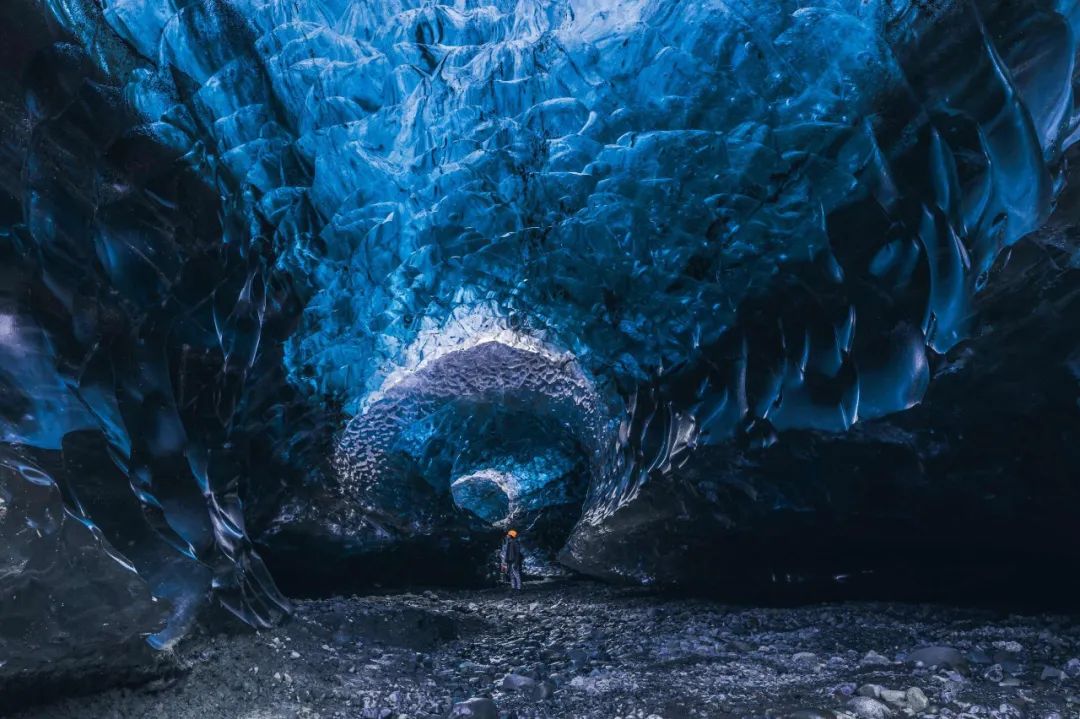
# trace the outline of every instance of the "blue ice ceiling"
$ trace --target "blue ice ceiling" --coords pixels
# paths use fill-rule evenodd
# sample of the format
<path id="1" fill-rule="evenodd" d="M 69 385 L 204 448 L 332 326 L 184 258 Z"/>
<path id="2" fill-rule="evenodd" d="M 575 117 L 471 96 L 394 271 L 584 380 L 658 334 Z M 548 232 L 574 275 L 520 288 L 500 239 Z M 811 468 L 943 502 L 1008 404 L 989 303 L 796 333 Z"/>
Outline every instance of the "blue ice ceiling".
<path id="1" fill-rule="evenodd" d="M 127 481 L 161 551 L 131 564 L 156 594 L 179 605 L 211 586 L 250 622 L 268 621 L 283 606 L 250 545 L 240 498 L 248 488 L 250 437 L 262 437 L 273 460 L 300 472 L 312 447 L 327 449 L 335 532 L 359 542 L 438 534 L 461 508 L 482 524 L 537 518 L 559 506 L 598 526 L 703 445 L 769 446 L 786 429 L 844 432 L 856 422 L 902 411 L 920 402 L 930 381 L 929 358 L 970 337 L 974 298 L 1007 248 L 1044 224 L 1061 189 L 1061 158 L 1080 128 L 1072 84 L 1080 6 L 1069 0 L 940 0 L 457 2 L 306 0 L 47 0 L 70 43 L 56 50 L 89 84 L 45 88 L 27 103 L 34 123 L 62 123 L 66 112 L 127 114 L 131 121 L 70 166 L 116 164 L 74 205 L 31 160 L 21 219 L 0 231 L 38 270 L 59 324 L 23 308 L 0 314 L 4 386 L 18 387 L 21 404 L 0 416 L 5 442 L 58 451 L 71 433 L 98 431 L 104 456 Z M 104 312 L 87 318 L 87 286 L 115 298 L 131 347 L 122 363 L 100 356 Z M 193 222 L 188 242 L 153 234 L 165 214 L 172 229 Z M 68 510 L 93 527 L 95 514 L 68 491 Z M 148 167 L 191 176 L 166 191 Z M 84 369 L 109 364 L 107 381 Z M 120 201 L 137 194 L 141 216 Z M 85 283 L 72 267 L 93 267 Z"/>

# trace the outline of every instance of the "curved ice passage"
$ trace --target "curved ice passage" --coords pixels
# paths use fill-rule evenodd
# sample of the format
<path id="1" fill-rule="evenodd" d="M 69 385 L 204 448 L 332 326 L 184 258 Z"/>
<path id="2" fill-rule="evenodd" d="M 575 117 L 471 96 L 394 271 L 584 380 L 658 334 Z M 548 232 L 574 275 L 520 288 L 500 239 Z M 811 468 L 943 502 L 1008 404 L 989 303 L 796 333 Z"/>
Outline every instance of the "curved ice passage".
<path id="1" fill-rule="evenodd" d="M 5 59 L 3 189 L 0 206 L 3 465 L 0 532 L 10 532 L 8 582 L 63 536 L 110 557 L 142 598 L 130 610 L 173 617 L 159 643 L 179 633 L 208 589 L 248 622 L 268 622 L 285 607 L 248 539 L 252 521 L 269 535 L 308 527 L 356 552 L 564 508 L 581 517 L 562 559 L 593 573 L 655 578 L 645 558 L 624 565 L 604 552 L 606 535 L 641 518 L 626 512 L 654 483 L 673 483 L 697 449 L 768 447 L 785 431 L 838 432 L 919 404 L 930 382 L 931 360 L 970 336 L 975 299 L 1004 251 L 1045 222 L 1063 185 L 1063 158 L 1080 125 L 1073 89 L 1079 7 L 1071 0 L 828 0 L 427 2 L 331 0 L 47 0 L 47 10 L 20 0 L 5 10 L 23 34 Z M 664 519 L 703 511 L 722 527 L 739 521 L 700 486 Z M 778 508 L 792 500 L 770 495 L 758 504 Z"/>

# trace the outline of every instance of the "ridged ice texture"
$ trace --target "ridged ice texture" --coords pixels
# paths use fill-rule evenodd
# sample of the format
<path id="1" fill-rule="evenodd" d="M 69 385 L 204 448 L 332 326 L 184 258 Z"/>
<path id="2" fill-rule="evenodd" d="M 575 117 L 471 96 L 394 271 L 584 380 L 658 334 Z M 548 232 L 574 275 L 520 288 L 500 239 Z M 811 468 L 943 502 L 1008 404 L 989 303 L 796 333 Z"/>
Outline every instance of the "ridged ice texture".
<path id="1" fill-rule="evenodd" d="M 183 634 L 211 595 L 251 624 L 266 625 L 288 609 L 247 538 L 239 492 L 259 451 L 248 443 L 274 431 L 275 414 L 264 410 L 258 385 L 278 373 L 272 353 L 258 352 L 263 338 L 272 347 L 283 326 L 282 292 L 256 246 L 224 241 L 235 222 L 228 204 L 175 147 L 160 142 L 160 129 L 127 103 L 122 88 L 141 63 L 105 25 L 95 2 L 53 8 L 68 34 L 49 19 L 41 3 L 13 0 L 0 6 L 0 44 L 5 47 L 0 75 L 0 505 L 5 567 L 0 577 L 7 621 L 0 629 L 0 685 L 32 665 L 48 664 L 58 682 L 65 678 L 63 655 L 109 656 L 108 665 L 129 660 L 124 641 L 146 638 L 156 647 L 168 646 Z"/>
<path id="2" fill-rule="evenodd" d="M 573 446 L 595 468 L 587 518 L 597 522 L 634 496 L 642 481 L 669 473 L 699 444 L 743 440 L 766 444 L 782 429 L 846 430 L 853 422 L 906 409 L 921 400 L 929 379 L 927 352 L 947 352 L 972 329 L 971 300 L 1003 250 L 1040 225 L 1052 206 L 1058 159 L 1078 131 L 1073 89 L 1077 7 L 1069 0 L 614 2 L 429 3 L 331 0 L 110 0 L 99 17 L 85 0 L 48 0 L 58 20 L 81 38 L 100 65 L 128 79 L 127 94 L 158 142 L 174 148 L 220 192 L 233 223 L 225 239 L 243 245 L 268 241 L 276 266 L 302 287 L 307 307 L 283 359 L 292 379 L 316 404 L 330 397 L 355 414 L 336 457 L 342 489 L 361 513 L 409 504 L 404 530 L 430 529 L 429 508 L 406 503 L 405 482 L 442 483 L 499 466 L 533 466 L 526 456 L 564 455 L 552 473 L 578 461 L 562 449 Z M 533 433 L 516 439 L 513 463 L 477 445 L 510 434 L 478 433 L 462 408 L 500 405 L 520 392 L 501 424 Z M 253 336 L 218 324 L 219 343 L 254 358 Z M 125 65 L 102 38 L 119 36 L 143 58 Z M 566 355 L 582 385 L 550 370 L 549 355 Z M 569 390 L 594 399 L 588 412 L 565 400 Z M 466 445 L 481 461 L 456 462 Z M 534 430 L 567 424 L 565 433 Z"/>

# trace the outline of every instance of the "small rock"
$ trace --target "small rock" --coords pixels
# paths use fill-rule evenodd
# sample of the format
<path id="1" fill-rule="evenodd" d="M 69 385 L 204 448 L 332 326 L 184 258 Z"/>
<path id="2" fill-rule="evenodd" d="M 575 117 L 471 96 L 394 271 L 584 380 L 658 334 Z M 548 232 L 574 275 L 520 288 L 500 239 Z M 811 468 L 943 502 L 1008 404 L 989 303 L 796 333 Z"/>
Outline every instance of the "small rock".
<path id="1" fill-rule="evenodd" d="M 837 715 L 833 712 L 828 710 L 806 709 L 801 709 L 793 712 L 788 715 L 788 719 L 837 719 Z"/>
<path id="2" fill-rule="evenodd" d="M 504 690 L 517 691 L 521 691 L 527 689 L 534 689 L 538 683 L 530 677 L 513 673 L 509 673 L 502 678 L 499 683 L 500 688 Z"/>
<path id="3" fill-rule="evenodd" d="M 868 697 L 876 699 L 880 697 L 882 688 L 880 685 L 872 684 L 866 684 L 857 689 L 857 694 L 860 696 Z"/>
<path id="4" fill-rule="evenodd" d="M 862 696 L 858 696 L 849 701 L 848 705 L 855 715 L 861 719 L 886 719 L 892 716 L 893 711 L 880 701 L 869 697 Z"/>
<path id="5" fill-rule="evenodd" d="M 962 654 L 953 647 L 941 646 L 931 646 L 917 649 L 908 654 L 907 660 L 912 663 L 920 663 L 927 667 L 944 666 L 957 667 L 966 664 Z"/>
<path id="6" fill-rule="evenodd" d="M 1018 642 L 1010 640 L 1008 641 L 998 641 L 993 643 L 993 647 L 1009 653 L 1019 653 L 1023 651 L 1022 645 Z"/>
<path id="7" fill-rule="evenodd" d="M 1076 677 L 1080 676 L 1080 659 L 1072 658 L 1065 665 L 1065 672 L 1071 677 Z"/>
<path id="8" fill-rule="evenodd" d="M 798 652 L 792 656 L 792 662 L 797 666 L 804 667 L 808 667 L 816 665 L 818 661 L 818 658 L 816 654 L 809 652 Z"/>
<path id="9" fill-rule="evenodd" d="M 917 713 L 926 710 L 929 705 L 929 701 L 922 689 L 915 687 L 910 687 L 906 693 L 906 701 L 908 706 Z"/>
<path id="10" fill-rule="evenodd" d="M 874 666 L 891 665 L 892 663 L 889 659 L 873 650 L 869 650 L 859 663 L 863 666 Z"/>
<path id="11" fill-rule="evenodd" d="M 301 657 L 300 653 L 294 650 L 293 649 L 290 653 L 290 658 L 294 660 L 298 659 L 302 658 Z"/>
<path id="12" fill-rule="evenodd" d="M 568 657 L 572 663 L 580 667 L 588 663 L 588 655 L 584 650 L 577 648 L 569 650 Z"/>
<path id="13" fill-rule="evenodd" d="M 451 719 L 498 719 L 498 708 L 493 700 L 486 698 L 472 698 L 454 705 L 450 714 Z"/>
<path id="14" fill-rule="evenodd" d="M 1057 681 L 1061 681 L 1066 679 L 1066 673 L 1060 669 L 1048 666 L 1045 666 L 1040 676 L 1041 680 L 1051 679 Z"/>
<path id="15" fill-rule="evenodd" d="M 906 696 L 905 692 L 897 690 L 886 689 L 882 688 L 880 692 L 879 698 L 890 704 L 899 705 L 906 703 Z"/>
<path id="16" fill-rule="evenodd" d="M 551 681 L 544 681 L 533 684 L 534 685 L 523 690 L 523 694 L 533 701 L 542 701 L 548 699 L 554 694 L 555 686 Z"/>

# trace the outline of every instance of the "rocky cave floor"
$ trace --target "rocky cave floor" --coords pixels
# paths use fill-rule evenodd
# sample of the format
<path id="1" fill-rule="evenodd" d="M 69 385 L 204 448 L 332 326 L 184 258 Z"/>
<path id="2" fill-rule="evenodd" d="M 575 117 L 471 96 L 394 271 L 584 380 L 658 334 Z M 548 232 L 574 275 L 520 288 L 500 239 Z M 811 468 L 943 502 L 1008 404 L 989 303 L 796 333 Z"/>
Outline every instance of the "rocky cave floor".
<path id="1" fill-rule="evenodd" d="M 867 718 L 915 716 L 984 719 L 991 717 L 1080 718 L 1080 627 L 1075 617 L 884 603 L 827 604 L 796 608 L 752 608 L 654 595 L 582 582 L 527 584 L 524 593 L 512 596 L 505 590 L 438 590 L 404 594 L 297 601 L 295 619 L 272 631 L 194 636 L 173 650 L 177 673 L 139 688 L 114 690 L 23 711 L 19 718 L 136 718 L 215 719 L 465 717 L 622 717 L 790 717 L 797 719 Z"/>

